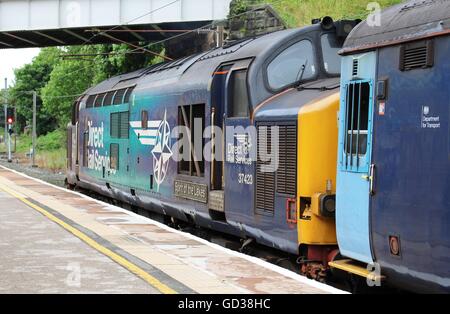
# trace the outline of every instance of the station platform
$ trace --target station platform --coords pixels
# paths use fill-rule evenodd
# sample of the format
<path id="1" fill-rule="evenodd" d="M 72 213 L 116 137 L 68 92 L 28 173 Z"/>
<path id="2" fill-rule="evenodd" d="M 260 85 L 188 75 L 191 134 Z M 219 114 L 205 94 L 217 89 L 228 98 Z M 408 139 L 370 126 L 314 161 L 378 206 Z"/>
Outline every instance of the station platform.
<path id="1" fill-rule="evenodd" d="M 0 166 L 0 293 L 158 293 L 171 294 L 175 293 L 228 294 L 276 294 L 345 293 L 345 292 L 309 279 L 259 259 L 233 251 L 120 208 L 91 198 L 79 193 L 64 189 Z"/>

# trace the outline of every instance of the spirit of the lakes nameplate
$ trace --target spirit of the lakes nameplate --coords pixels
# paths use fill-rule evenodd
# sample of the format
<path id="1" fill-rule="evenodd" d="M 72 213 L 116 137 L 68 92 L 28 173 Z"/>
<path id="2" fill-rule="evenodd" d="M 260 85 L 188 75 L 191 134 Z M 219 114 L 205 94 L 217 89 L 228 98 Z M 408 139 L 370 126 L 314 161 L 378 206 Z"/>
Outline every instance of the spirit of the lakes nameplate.
<path id="1" fill-rule="evenodd" d="M 200 202 L 207 203 L 207 198 L 208 190 L 207 185 L 190 182 L 178 180 L 175 180 L 174 185 L 174 192 L 175 196 Z"/>

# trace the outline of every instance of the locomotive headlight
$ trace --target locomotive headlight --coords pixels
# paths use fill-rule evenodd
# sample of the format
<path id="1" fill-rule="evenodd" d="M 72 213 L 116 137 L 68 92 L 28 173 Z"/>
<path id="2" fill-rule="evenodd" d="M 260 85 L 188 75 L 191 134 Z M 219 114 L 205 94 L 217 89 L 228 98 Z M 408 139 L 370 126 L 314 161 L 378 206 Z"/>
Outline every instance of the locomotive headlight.
<path id="1" fill-rule="evenodd" d="M 324 209 L 329 213 L 334 213 L 335 211 L 335 200 L 332 198 L 326 198 L 324 202 Z"/>
<path id="2" fill-rule="evenodd" d="M 322 194 L 320 200 L 320 212 L 321 216 L 328 217 L 333 217 L 335 216 L 336 204 L 335 195 L 329 194 Z"/>

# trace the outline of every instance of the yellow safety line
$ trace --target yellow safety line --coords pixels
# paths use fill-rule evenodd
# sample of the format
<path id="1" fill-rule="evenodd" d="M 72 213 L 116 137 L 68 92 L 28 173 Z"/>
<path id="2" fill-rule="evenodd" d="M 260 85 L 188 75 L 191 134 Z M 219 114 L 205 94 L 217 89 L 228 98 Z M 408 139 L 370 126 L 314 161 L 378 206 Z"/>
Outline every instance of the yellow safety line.
<path id="1" fill-rule="evenodd" d="M 0 189 L 16 198 L 42 214 L 68 231 L 95 249 L 138 276 L 162 293 L 167 294 L 176 294 L 177 292 L 149 274 L 141 268 L 134 264 L 107 248 L 103 246 L 85 234 L 62 220 L 56 217 L 44 209 L 34 204 L 10 189 L 4 186 L 0 186 Z"/>

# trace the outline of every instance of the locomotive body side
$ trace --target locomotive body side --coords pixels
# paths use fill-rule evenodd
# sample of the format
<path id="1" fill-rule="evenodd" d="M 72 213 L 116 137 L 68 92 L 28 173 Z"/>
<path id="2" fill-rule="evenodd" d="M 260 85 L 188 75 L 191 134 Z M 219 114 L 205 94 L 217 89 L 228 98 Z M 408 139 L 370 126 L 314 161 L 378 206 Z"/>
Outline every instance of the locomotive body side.
<path id="1" fill-rule="evenodd" d="M 90 89 L 75 105 L 74 121 L 68 128 L 77 135 L 71 149 L 77 151 L 68 168 L 67 182 L 72 187 L 77 186 L 144 210 L 203 227 L 227 233 L 284 251 L 295 256 L 301 255 L 306 265 L 312 258 L 317 265 L 311 271 L 322 279 L 331 253 L 336 247 L 334 223 L 334 211 L 337 117 L 340 60 L 337 51 L 342 47 L 343 37 L 338 35 L 333 23 L 325 28 L 318 24 L 300 29 L 288 30 L 246 40 L 199 55 L 141 70 L 110 79 Z M 258 150 L 271 144 L 268 136 L 251 138 L 246 127 L 257 129 L 277 127 L 280 135 L 279 166 L 266 173 L 261 171 L 262 160 L 248 155 L 247 149 L 254 147 Z M 191 160 L 177 160 L 186 150 L 172 145 L 182 137 L 191 142 L 187 154 L 193 154 Z M 215 133 L 206 128 L 214 125 L 224 131 L 222 140 L 213 140 Z M 176 134 L 178 126 L 187 126 L 190 130 L 188 134 Z M 223 160 L 214 160 L 215 154 L 222 154 Z M 191 151 L 200 146 L 200 155 Z M 201 122 L 198 129 L 193 122 L 197 119 Z M 199 134 L 203 140 L 196 143 Z"/>

